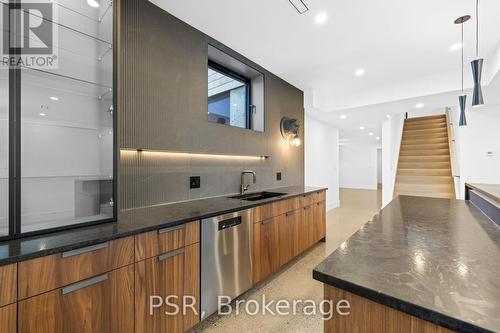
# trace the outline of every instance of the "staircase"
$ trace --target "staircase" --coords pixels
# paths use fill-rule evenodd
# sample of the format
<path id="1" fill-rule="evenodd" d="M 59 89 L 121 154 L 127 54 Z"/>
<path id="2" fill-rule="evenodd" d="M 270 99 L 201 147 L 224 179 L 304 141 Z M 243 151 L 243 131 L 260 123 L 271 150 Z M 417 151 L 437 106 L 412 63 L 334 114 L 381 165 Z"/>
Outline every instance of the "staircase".
<path id="1" fill-rule="evenodd" d="M 394 196 L 403 195 L 421 196 L 443 198 L 455 198 L 454 180 L 452 175 L 447 123 L 446 115 L 434 116 L 406 119 L 404 125 L 395 186 Z"/>

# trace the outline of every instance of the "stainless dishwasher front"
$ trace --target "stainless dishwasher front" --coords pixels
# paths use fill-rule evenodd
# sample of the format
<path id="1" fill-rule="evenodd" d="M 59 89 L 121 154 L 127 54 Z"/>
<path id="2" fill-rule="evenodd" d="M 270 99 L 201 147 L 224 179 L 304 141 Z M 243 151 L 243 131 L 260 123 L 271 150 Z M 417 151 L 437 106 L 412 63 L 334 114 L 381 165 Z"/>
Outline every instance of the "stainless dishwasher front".
<path id="1" fill-rule="evenodd" d="M 201 231 L 201 319 L 206 318 L 218 310 L 218 296 L 224 296 L 234 299 L 252 287 L 252 253 L 253 231 L 253 210 L 249 209 L 202 220 Z"/>

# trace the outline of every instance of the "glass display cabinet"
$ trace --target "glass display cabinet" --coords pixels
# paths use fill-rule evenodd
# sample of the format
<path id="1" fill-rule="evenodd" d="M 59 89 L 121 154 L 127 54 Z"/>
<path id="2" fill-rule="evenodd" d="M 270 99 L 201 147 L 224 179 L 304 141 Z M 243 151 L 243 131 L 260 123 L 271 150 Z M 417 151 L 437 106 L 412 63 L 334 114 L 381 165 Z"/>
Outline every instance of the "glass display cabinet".
<path id="1" fill-rule="evenodd" d="M 57 65 L 53 67 L 19 65 L 1 68 L 0 75 L 0 238 L 10 238 L 97 223 L 113 221 L 116 215 L 116 144 L 114 46 L 114 10 L 112 1 L 82 0 L 46 1 L 52 5 L 52 17 L 48 18 L 43 13 L 20 8 L 26 18 L 38 20 L 51 28 L 53 59 L 57 60 Z M 10 26 L 3 25 L 3 37 L 21 36 L 24 44 L 38 42 L 37 34 L 14 30 L 23 28 L 11 22 Z M 8 1 L 2 0 L 2 11 L 12 10 Z M 41 43 L 45 42 L 40 34 Z"/>

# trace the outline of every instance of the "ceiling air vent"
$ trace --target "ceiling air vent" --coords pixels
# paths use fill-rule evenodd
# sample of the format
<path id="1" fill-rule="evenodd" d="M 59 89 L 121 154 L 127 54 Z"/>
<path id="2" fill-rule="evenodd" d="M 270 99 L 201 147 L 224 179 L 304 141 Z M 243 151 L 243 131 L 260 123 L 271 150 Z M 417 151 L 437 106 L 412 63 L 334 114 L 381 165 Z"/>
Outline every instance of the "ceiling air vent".
<path id="1" fill-rule="evenodd" d="M 309 10 L 309 9 L 303 0 L 289 0 L 290 4 L 297 10 L 299 14 L 303 14 Z"/>

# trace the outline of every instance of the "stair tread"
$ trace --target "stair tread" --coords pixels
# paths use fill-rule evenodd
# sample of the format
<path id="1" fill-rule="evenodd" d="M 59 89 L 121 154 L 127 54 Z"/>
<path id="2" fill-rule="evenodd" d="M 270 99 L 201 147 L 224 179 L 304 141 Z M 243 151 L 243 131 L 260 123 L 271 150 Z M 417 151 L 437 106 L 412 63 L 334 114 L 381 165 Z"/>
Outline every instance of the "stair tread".
<path id="1" fill-rule="evenodd" d="M 451 170 L 451 164 L 448 134 L 447 120 L 445 115 L 430 116 L 408 119 L 406 119 L 404 124 L 394 191 L 396 194 L 450 198 L 455 197 L 454 181 Z"/>
<path id="2" fill-rule="evenodd" d="M 453 193 L 435 193 L 437 192 L 429 193 L 408 193 L 404 192 L 402 193 L 395 193 L 395 196 L 401 195 L 412 196 L 424 197 L 443 198 L 451 199 L 455 198 L 455 194 Z"/>
<path id="3" fill-rule="evenodd" d="M 423 121 L 439 119 L 446 119 L 446 115 L 442 114 L 438 115 L 428 116 L 419 117 L 415 117 L 406 119 L 406 121 L 411 122 Z"/>

